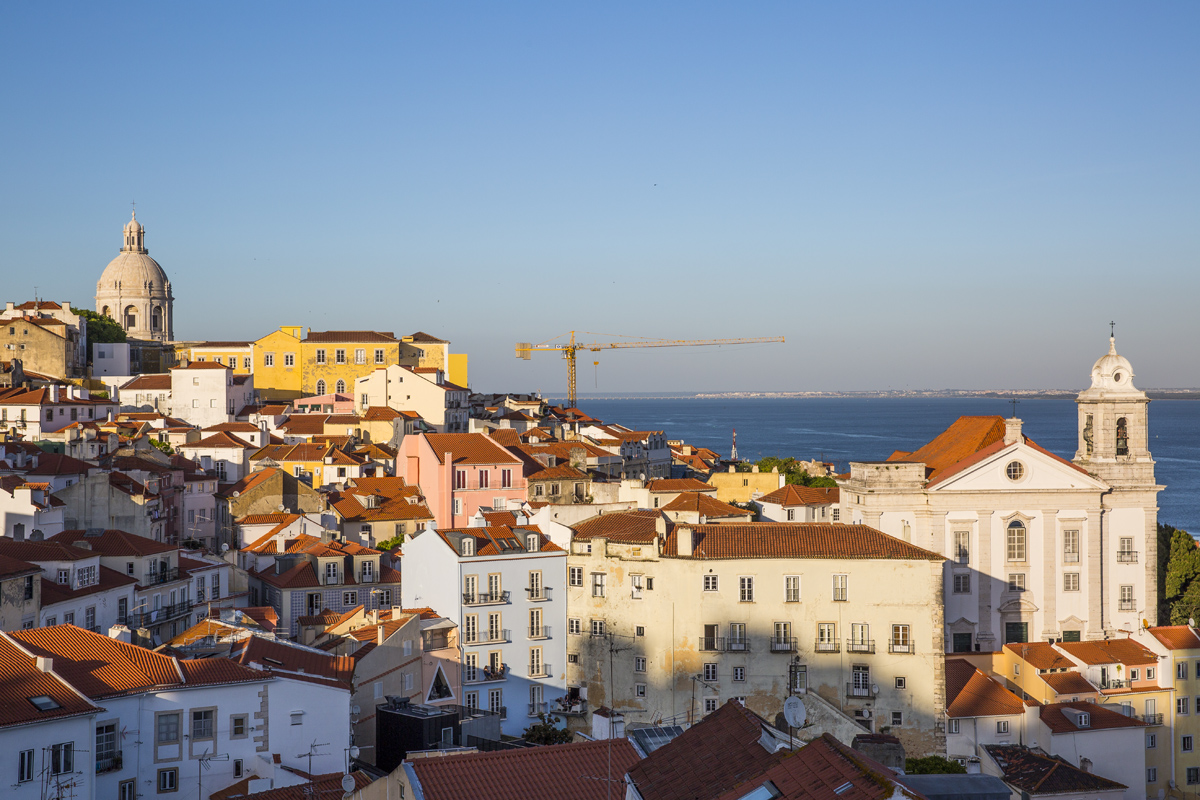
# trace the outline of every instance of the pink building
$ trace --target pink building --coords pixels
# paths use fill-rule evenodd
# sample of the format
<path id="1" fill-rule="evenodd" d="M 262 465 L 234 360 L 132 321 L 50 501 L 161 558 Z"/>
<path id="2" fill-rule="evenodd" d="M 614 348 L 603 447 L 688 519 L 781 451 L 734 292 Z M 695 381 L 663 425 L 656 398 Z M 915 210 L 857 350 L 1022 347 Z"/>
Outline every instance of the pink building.
<path id="1" fill-rule="evenodd" d="M 509 500 L 518 505 L 526 500 L 526 486 L 522 461 L 484 434 L 478 433 L 425 433 L 405 436 L 397 460 L 397 475 L 409 483 L 419 485 L 439 529 L 465 527 L 480 507 L 507 508 Z"/>

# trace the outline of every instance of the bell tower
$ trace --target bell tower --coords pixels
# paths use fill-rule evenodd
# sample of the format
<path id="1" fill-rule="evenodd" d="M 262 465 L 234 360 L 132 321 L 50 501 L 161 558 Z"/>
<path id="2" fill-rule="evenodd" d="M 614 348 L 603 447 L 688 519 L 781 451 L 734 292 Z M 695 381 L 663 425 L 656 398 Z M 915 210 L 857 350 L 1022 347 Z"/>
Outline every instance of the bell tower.
<path id="1" fill-rule="evenodd" d="M 1078 395 L 1078 449 L 1073 462 L 1116 488 L 1146 488 L 1154 486 L 1154 463 L 1148 448 L 1147 410 L 1149 398 L 1132 384 L 1134 374 L 1129 361 L 1116 352 L 1115 337 L 1110 337 L 1109 351 L 1096 362 L 1091 371 L 1091 386 Z"/>

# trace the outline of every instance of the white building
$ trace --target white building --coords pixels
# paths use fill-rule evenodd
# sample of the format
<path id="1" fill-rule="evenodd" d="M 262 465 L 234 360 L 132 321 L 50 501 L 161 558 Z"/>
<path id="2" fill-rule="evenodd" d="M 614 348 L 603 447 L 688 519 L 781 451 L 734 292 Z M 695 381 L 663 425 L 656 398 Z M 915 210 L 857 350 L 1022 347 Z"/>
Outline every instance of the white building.
<path id="1" fill-rule="evenodd" d="M 42 570 L 41 591 L 43 596 L 38 625 L 72 624 L 92 631 L 105 632 L 123 620 L 133 609 L 137 579 L 103 566 L 99 552 L 54 541 L 16 541 L 2 537 L 0 541 L 0 554 L 38 565 Z"/>
<path id="2" fill-rule="evenodd" d="M 220 482 L 238 482 L 250 472 L 249 457 L 260 449 L 236 434 L 220 431 L 208 435 L 197 441 L 179 445 L 177 449 L 181 455 L 198 463 L 201 469 L 215 475 Z"/>
<path id="3" fill-rule="evenodd" d="M 126 343 L 96 343 L 92 345 L 93 363 L 92 374 L 95 379 L 102 379 L 108 377 L 122 377 L 131 375 L 130 345 Z"/>
<path id="4" fill-rule="evenodd" d="M 216 362 L 198 361 L 171 369 L 171 415 L 202 428 L 234 421 L 243 408 L 255 403 L 253 374 L 236 374 L 227 366 Z"/>
<path id="5" fill-rule="evenodd" d="M 555 710 L 564 694 L 566 673 L 566 551 L 549 541 L 535 526 L 518 525 L 418 531 L 404 545 L 402 560 L 402 605 L 407 608 L 432 607 L 458 623 L 463 651 L 463 705 L 501 713 L 503 733 L 518 736 L 543 712 Z"/>
<path id="6" fill-rule="evenodd" d="M 786 484 L 780 488 L 753 501 L 759 510 L 760 521 L 787 522 L 840 522 L 839 499 L 839 492 L 837 488 L 821 488 Z"/>
<path id="7" fill-rule="evenodd" d="M 104 420 L 118 412 L 117 402 L 105 399 L 92 399 L 86 389 L 74 386 L 51 385 L 44 388 L 9 393 L 0 399 L 0 433 L 11 430 L 28 441 L 37 441 L 43 438 L 43 434 L 56 432 L 76 422 L 96 422 Z"/>
<path id="8" fill-rule="evenodd" d="M 151 373 L 137 376 L 121 384 L 117 392 L 112 395 L 119 399 L 121 412 L 157 412 L 165 414 L 172 410 L 171 396 L 172 382 L 170 373 Z"/>
<path id="9" fill-rule="evenodd" d="M 414 411 L 439 433 L 468 433 L 469 393 L 467 389 L 450 383 L 441 369 L 391 365 L 379 368 L 367 375 L 356 379 L 354 389 L 356 411 L 362 415 L 369 407 L 387 407 L 400 411 Z"/>
<path id="10" fill-rule="evenodd" d="M 26 482 L 27 478 L 20 476 L 4 476 L 0 481 L 0 536 L 7 536 L 19 541 L 39 531 L 46 538 L 63 530 L 63 502 L 51 495 L 51 487 L 48 483 Z"/>
<path id="11" fill-rule="evenodd" d="M 912 453 L 896 452 L 887 462 L 851 462 L 850 478 L 839 481 L 842 518 L 848 522 L 865 524 L 949 557 L 945 578 L 946 648 L 956 652 L 997 650 L 1003 643 L 1068 638 L 1100 639 L 1157 619 L 1157 492 L 1146 435 L 1146 396 L 1131 385 L 1132 370 L 1110 341 L 1110 352 L 1095 363 L 1091 388 L 1079 394 L 1079 449 L 1072 462 L 1046 451 L 1023 434 L 1021 420 L 996 417 L 962 417 L 926 446 Z"/>

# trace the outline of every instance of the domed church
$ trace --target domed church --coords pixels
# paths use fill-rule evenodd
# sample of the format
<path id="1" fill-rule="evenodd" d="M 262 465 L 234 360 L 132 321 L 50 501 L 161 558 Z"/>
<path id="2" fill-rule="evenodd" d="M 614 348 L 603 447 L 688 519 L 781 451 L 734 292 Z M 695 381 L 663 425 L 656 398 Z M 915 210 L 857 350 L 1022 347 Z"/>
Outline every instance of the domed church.
<path id="1" fill-rule="evenodd" d="M 144 227 L 137 221 L 135 212 L 123 229 L 124 243 L 119 254 L 107 265 L 97 285 L 96 311 L 118 322 L 130 338 L 144 341 L 167 342 L 173 340 L 173 297 L 170 282 L 160 265 L 149 255 L 144 243 Z"/>

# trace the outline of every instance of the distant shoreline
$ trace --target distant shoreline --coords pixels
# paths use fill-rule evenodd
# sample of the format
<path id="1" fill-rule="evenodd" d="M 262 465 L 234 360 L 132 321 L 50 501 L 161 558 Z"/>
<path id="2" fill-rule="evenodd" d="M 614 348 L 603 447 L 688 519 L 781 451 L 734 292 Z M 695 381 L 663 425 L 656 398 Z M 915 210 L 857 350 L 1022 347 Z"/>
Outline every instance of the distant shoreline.
<path id="1" fill-rule="evenodd" d="M 822 399 L 845 398 L 870 399 L 904 398 L 919 399 L 938 398 L 1025 399 L 1074 399 L 1080 390 L 885 390 L 881 391 L 822 391 L 800 392 L 745 391 L 729 392 L 665 393 L 641 393 L 598 395 L 580 395 L 580 401 L 635 400 L 699 400 L 766 399 Z M 1153 400 L 1200 400 L 1200 389 L 1145 389 L 1148 397 Z M 548 401 L 565 401 L 565 396 L 546 395 Z"/>

